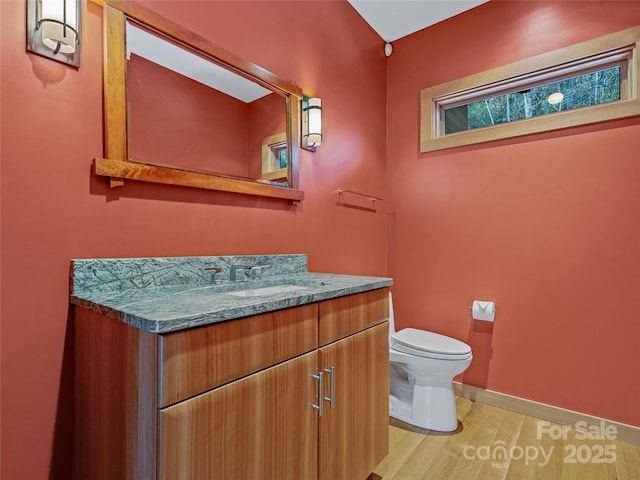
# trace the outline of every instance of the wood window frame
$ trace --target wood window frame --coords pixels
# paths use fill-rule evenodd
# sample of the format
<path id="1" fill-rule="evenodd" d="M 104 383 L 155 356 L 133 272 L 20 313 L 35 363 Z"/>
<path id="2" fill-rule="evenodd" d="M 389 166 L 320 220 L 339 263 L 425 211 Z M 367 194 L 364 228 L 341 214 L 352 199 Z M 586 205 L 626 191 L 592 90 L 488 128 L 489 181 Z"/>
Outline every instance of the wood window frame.
<path id="1" fill-rule="evenodd" d="M 571 127 L 633 116 L 640 115 L 640 63 L 638 58 L 640 42 L 640 26 L 628 29 L 507 65 L 421 90 L 420 135 L 420 149 L 421 153 Z M 453 133 L 444 134 L 444 109 L 510 92 L 517 88 L 523 88 L 548 83 L 615 65 L 621 65 L 620 100 L 496 125 Z"/>
<path id="2" fill-rule="evenodd" d="M 287 167 L 283 168 L 280 168 L 277 154 L 282 148 L 287 149 L 287 139 L 286 132 L 263 138 L 261 151 L 262 153 L 262 170 L 261 177 L 263 180 L 276 181 L 287 181 Z"/>

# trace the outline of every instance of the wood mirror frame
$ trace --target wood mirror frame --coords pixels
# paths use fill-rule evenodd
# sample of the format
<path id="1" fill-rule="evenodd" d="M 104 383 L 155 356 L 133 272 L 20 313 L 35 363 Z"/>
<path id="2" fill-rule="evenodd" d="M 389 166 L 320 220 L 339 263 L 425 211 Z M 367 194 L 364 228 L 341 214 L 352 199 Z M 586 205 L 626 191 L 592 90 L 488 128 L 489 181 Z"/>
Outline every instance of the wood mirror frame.
<path id="1" fill-rule="evenodd" d="M 104 108 L 105 158 L 94 158 L 94 174 L 109 178 L 111 188 L 122 186 L 125 179 L 164 184 L 175 185 L 285 199 L 295 202 L 303 200 L 304 192 L 297 189 L 298 175 L 300 101 L 302 97 L 302 89 L 214 44 L 202 37 L 142 6 L 128 0 L 97 0 L 104 8 L 104 39 L 106 51 L 104 57 Z M 287 99 L 287 143 L 289 158 L 287 175 L 289 186 L 283 186 L 213 173 L 150 165 L 128 161 L 126 80 L 125 75 L 125 22 L 127 17 L 135 20 L 172 38 L 233 71 L 283 93 Z"/>

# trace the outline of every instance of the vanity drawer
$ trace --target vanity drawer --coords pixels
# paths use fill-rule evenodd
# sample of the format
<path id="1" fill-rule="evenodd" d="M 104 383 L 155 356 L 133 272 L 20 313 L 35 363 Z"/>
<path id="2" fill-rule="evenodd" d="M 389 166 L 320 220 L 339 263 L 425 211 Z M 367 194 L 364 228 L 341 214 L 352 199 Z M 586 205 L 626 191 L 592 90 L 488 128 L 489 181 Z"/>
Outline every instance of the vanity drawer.
<path id="1" fill-rule="evenodd" d="M 160 376 L 158 405 L 162 408 L 315 349 L 318 345 L 318 303 L 301 306 L 218 323 L 207 326 L 161 335 L 159 341 L 159 368 Z"/>
<path id="2" fill-rule="evenodd" d="M 319 303 L 319 346 L 323 346 L 368 328 L 389 319 L 388 299 L 388 288 L 379 289 L 328 300 Z"/>

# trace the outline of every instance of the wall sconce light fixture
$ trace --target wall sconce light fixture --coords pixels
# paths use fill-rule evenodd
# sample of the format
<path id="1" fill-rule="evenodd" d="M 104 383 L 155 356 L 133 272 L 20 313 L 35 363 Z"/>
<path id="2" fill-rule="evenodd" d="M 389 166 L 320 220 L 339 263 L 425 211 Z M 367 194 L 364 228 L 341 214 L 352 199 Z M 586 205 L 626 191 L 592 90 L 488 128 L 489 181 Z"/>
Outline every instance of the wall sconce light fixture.
<path id="1" fill-rule="evenodd" d="M 80 62 L 80 35 L 81 13 L 81 0 L 27 0 L 27 50 L 63 63 L 69 64 L 78 67 Z"/>
<path id="2" fill-rule="evenodd" d="M 322 137 L 322 100 L 319 98 L 311 98 L 304 96 L 302 100 L 302 148 L 315 152 L 316 151 L 316 147 L 321 145 Z"/>

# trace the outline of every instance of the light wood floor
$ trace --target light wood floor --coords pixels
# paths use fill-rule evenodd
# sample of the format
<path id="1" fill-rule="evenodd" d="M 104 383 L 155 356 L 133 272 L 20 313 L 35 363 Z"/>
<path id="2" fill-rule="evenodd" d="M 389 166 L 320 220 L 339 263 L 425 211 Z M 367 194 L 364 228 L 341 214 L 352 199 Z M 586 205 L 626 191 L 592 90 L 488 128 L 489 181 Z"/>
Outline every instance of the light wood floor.
<path id="1" fill-rule="evenodd" d="M 389 453 L 369 479 L 398 480 L 434 479 L 439 480 L 503 479 L 586 480 L 636 480 L 640 479 L 640 447 L 601 437 L 595 439 L 585 438 L 584 434 L 571 429 L 564 435 L 557 424 L 540 424 L 538 419 L 458 397 L 457 404 L 459 427 L 456 432 L 445 434 L 419 429 L 395 420 L 391 421 Z M 552 430 L 542 430 L 543 425 Z"/>

